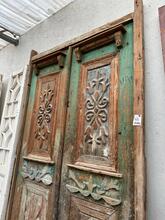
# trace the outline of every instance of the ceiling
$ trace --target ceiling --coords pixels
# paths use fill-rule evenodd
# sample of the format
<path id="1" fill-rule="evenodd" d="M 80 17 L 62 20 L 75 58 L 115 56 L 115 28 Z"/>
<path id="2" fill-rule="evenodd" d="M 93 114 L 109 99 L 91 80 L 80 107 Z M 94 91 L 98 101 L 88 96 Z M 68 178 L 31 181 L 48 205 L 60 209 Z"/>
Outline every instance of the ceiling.
<path id="1" fill-rule="evenodd" d="M 22 35 L 33 27 L 41 22 L 64 7 L 68 4 L 74 0 L 0 0 L 0 33 L 7 35 L 7 36 L 17 38 Z M 9 43 L 1 39 L 0 40 L 0 50 L 8 44 Z"/>

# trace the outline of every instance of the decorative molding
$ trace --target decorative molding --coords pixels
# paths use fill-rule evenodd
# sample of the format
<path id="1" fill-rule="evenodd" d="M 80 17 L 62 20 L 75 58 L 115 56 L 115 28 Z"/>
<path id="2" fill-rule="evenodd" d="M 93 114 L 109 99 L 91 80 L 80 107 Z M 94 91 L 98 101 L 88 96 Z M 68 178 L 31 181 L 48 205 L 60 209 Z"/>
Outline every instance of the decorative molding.
<path id="1" fill-rule="evenodd" d="M 118 28 L 119 25 L 124 25 L 132 21 L 133 21 L 133 17 L 134 13 L 130 13 L 112 22 L 110 22 L 100 27 L 94 29 L 89 32 L 88 32 L 73 39 L 63 43 L 49 50 L 43 52 L 34 56 L 32 59 L 33 62 L 37 62 L 42 60 L 47 59 L 51 57 L 59 51 L 60 51 L 66 48 L 73 47 L 76 43 L 76 45 L 80 43 L 80 42 L 84 42 L 88 39 L 90 39 L 95 36 L 96 37 L 97 37 L 101 34 L 103 34 L 103 35 L 109 31 L 110 30 L 114 28 Z"/>
<path id="2" fill-rule="evenodd" d="M 58 55 L 57 54 L 57 59 L 59 67 L 62 68 L 64 67 L 65 61 L 65 57 L 66 55 L 62 53 Z"/>
<path id="3" fill-rule="evenodd" d="M 67 189 L 72 193 L 80 193 L 82 196 L 87 197 L 91 197 L 96 201 L 103 200 L 108 204 L 112 206 L 117 206 L 121 204 L 120 193 L 120 182 L 117 180 L 119 179 L 109 178 L 109 179 L 105 177 L 103 178 L 98 179 L 100 180 L 95 181 L 95 177 L 92 175 L 84 176 L 80 175 L 76 175 L 73 170 L 69 170 L 69 184 L 66 184 Z"/>
<path id="4" fill-rule="evenodd" d="M 56 126 L 57 103 L 58 99 L 58 92 L 60 76 L 59 71 L 58 73 L 54 73 L 44 76 L 39 77 L 37 81 L 35 97 L 34 101 L 33 112 L 31 120 L 30 130 L 29 135 L 27 155 L 23 155 L 25 156 L 32 159 L 33 156 L 34 160 L 39 159 L 40 161 L 51 162 L 53 159 L 53 149 L 52 147 L 54 143 L 54 138 Z"/>
<path id="5" fill-rule="evenodd" d="M 83 40 L 73 46 L 77 62 L 81 62 L 83 54 L 93 50 L 96 49 L 97 49 L 103 46 L 111 43 L 115 43 L 116 47 L 116 48 L 120 49 L 123 45 L 123 35 L 124 35 L 126 31 L 125 27 L 121 24 L 117 26 L 110 29 L 105 32 L 101 33 L 97 35 L 91 36 L 90 38 Z"/>
<path id="6" fill-rule="evenodd" d="M 123 48 L 123 35 L 121 31 L 119 31 L 114 34 L 116 47 L 120 49 L 122 46 Z"/>
<path id="7" fill-rule="evenodd" d="M 47 165 L 43 165 L 36 163 L 35 164 L 26 160 L 23 161 L 22 172 L 21 171 L 23 178 L 28 178 L 37 182 L 41 182 L 45 185 L 51 185 L 53 181 L 54 166 Z"/>
<path id="8" fill-rule="evenodd" d="M 82 58 L 82 53 L 80 49 L 80 47 L 78 47 L 74 49 L 75 54 L 77 62 L 81 62 Z"/>
<path id="9" fill-rule="evenodd" d="M 89 164 L 93 164 L 97 165 L 102 166 L 101 171 L 109 167 L 108 171 L 117 171 L 117 163 L 118 139 L 117 132 L 118 122 L 117 124 L 118 116 L 118 99 L 119 89 L 118 91 L 119 83 L 119 54 L 113 53 L 81 64 L 81 76 L 79 84 L 79 93 L 78 108 L 77 131 L 76 142 L 77 148 L 76 157 L 77 157 L 75 162 L 84 162 Z"/>
<path id="10" fill-rule="evenodd" d="M 63 68 L 65 64 L 66 53 L 61 51 L 58 51 L 52 55 L 49 59 L 47 58 L 42 58 L 36 61 L 32 61 L 33 70 L 36 75 L 38 76 L 40 72 L 40 68 L 41 69 L 50 65 L 54 64 L 58 64 L 59 68 Z"/>

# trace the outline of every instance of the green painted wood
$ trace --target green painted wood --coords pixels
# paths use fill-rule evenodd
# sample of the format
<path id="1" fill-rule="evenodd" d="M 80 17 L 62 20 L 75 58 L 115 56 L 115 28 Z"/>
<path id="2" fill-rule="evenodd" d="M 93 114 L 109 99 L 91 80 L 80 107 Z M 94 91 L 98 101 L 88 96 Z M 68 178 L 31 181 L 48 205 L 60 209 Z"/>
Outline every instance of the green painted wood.
<path id="1" fill-rule="evenodd" d="M 123 199 L 124 203 L 122 207 L 122 211 L 119 219 L 133 219 L 133 212 L 132 214 L 133 206 L 133 171 L 133 124 L 133 68 L 133 24 L 129 24 L 125 27 L 127 31 L 127 34 L 124 39 L 124 46 L 122 50 L 121 48 L 120 55 L 120 78 L 119 83 L 120 81 L 119 88 L 119 105 L 118 109 L 119 113 L 119 123 L 118 134 L 119 132 L 118 157 L 119 167 L 120 171 L 123 175 Z"/>
<path id="2" fill-rule="evenodd" d="M 120 69 L 119 76 L 119 93 L 118 116 L 118 172 L 124 176 L 120 180 L 120 191 L 122 199 L 121 205 L 119 205 L 119 211 L 118 218 L 121 220 L 132 220 L 134 215 L 133 210 L 133 177 L 134 173 L 133 168 L 133 124 L 132 126 L 133 118 L 133 23 L 128 23 L 130 24 L 125 25 L 126 33 L 123 40 L 123 47 L 119 51 L 116 47 L 114 43 L 107 45 L 95 50 L 93 50 L 82 55 L 82 60 L 80 64 L 76 60 L 75 54 L 73 53 L 71 69 L 70 85 L 69 94 L 69 106 L 67 116 L 67 122 L 66 126 L 65 137 L 62 172 L 61 179 L 61 194 L 59 204 L 59 220 L 70 220 L 69 215 L 70 209 L 67 208 L 71 205 L 71 199 L 70 195 L 68 191 L 73 191 L 72 195 L 75 194 L 82 199 L 84 198 L 82 195 L 88 195 L 88 194 L 82 187 L 81 191 L 78 186 L 72 187 L 76 185 L 75 181 L 69 182 L 68 178 L 72 169 L 67 167 L 67 163 L 72 163 L 73 159 L 74 161 L 75 144 L 77 129 L 77 114 L 79 98 L 78 95 L 80 75 L 80 65 L 89 61 L 114 53 L 119 53 L 119 64 Z M 90 172 L 77 170 L 73 170 L 76 174 L 79 181 L 84 179 L 88 176 L 93 175 L 93 185 L 98 186 L 97 175 Z M 107 177 L 110 179 L 119 179 L 116 177 Z M 88 201 L 93 201 L 90 197 L 85 199 Z M 72 215 L 78 216 L 76 211 Z M 75 217 L 75 220 L 80 219 L 80 215 L 79 217 Z M 67 184 L 69 190 L 65 189 Z M 76 210 L 76 204 L 73 205 Z M 99 202 L 102 204 L 103 201 Z"/>

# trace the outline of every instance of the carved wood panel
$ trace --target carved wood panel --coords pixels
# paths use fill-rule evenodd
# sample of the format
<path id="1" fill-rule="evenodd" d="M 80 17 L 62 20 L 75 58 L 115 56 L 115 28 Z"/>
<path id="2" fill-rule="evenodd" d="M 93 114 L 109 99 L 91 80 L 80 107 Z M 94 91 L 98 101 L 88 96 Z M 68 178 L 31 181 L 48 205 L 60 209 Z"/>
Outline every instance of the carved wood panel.
<path id="1" fill-rule="evenodd" d="M 49 190 L 46 189 L 40 186 L 35 185 L 27 182 L 24 186 L 22 195 L 20 212 L 19 217 L 20 220 L 45 220 L 47 219 L 47 215 L 48 201 Z"/>
<path id="2" fill-rule="evenodd" d="M 69 218 L 69 220 L 77 219 L 82 220 L 118 220 L 118 209 L 104 207 L 100 205 L 95 203 L 91 203 L 90 201 L 80 199 L 80 198 L 73 196 L 71 198 L 71 210 Z"/>
<path id="3" fill-rule="evenodd" d="M 81 78 L 79 84 L 79 101 L 77 129 L 77 147 L 78 145 L 77 154 L 77 162 L 83 162 L 91 164 L 105 165 L 111 167 L 111 169 L 116 169 L 117 138 L 117 115 L 118 93 L 118 56 L 111 55 L 106 57 L 92 61 L 91 61 L 81 65 Z"/>
<path id="4" fill-rule="evenodd" d="M 58 74 L 53 74 L 45 76 L 41 76 L 38 80 L 37 83 L 35 99 L 35 103 L 33 111 L 33 115 L 31 121 L 31 129 L 29 137 L 28 148 L 28 154 L 33 157 L 37 157 L 41 159 L 51 161 L 53 156 L 52 147 L 54 143 L 54 139 L 56 124 L 57 105 L 58 101 L 58 94 L 59 78 L 59 74 L 57 73 Z"/>
<path id="5" fill-rule="evenodd" d="M 121 192 L 122 180 L 119 178 L 112 177 L 108 176 L 104 176 L 93 174 L 87 173 L 83 171 L 73 170 L 69 170 L 68 181 L 66 185 L 67 189 L 73 194 L 76 194 L 83 197 L 84 198 L 88 198 L 92 201 L 98 202 L 106 205 L 107 206 L 115 207 L 121 204 Z"/>
<path id="6" fill-rule="evenodd" d="M 11 200 L 8 215 L 8 219 L 31 220 L 49 220 L 56 219 L 59 193 L 60 172 L 62 156 L 66 111 L 67 96 L 70 66 L 72 49 L 65 51 L 66 60 L 55 55 L 49 56 L 45 59 L 31 65 L 31 79 L 28 104 L 23 139 L 21 145 L 20 159 L 17 160 L 16 177 L 13 184 L 15 184 L 15 188 L 13 191 L 13 197 Z M 36 71 L 36 66 L 38 70 Z"/>
<path id="7" fill-rule="evenodd" d="M 51 185 L 53 182 L 53 175 L 55 171 L 54 166 L 55 165 L 49 165 L 31 161 L 25 160 L 24 159 L 21 174 L 24 179 L 28 179 L 32 180 L 37 183 L 43 183 L 45 185 Z"/>

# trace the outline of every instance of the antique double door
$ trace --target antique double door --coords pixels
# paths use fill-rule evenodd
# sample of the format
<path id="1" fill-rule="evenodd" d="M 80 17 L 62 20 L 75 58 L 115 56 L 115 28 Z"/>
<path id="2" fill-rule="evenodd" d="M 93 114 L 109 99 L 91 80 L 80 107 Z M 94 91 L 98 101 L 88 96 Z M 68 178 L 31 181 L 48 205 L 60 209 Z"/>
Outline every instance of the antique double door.
<path id="1" fill-rule="evenodd" d="M 132 14 L 112 25 L 103 28 L 89 34 L 71 44 L 47 53 L 36 55 L 31 62 L 32 76 L 30 86 L 30 91 L 23 138 L 18 168 L 15 177 L 15 189 L 11 198 L 8 219 L 17 220 L 49 220 L 53 219 L 60 220 L 123 220 L 134 219 L 134 171 L 133 138 L 133 83 L 134 79 L 133 62 L 133 25 Z"/>

